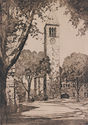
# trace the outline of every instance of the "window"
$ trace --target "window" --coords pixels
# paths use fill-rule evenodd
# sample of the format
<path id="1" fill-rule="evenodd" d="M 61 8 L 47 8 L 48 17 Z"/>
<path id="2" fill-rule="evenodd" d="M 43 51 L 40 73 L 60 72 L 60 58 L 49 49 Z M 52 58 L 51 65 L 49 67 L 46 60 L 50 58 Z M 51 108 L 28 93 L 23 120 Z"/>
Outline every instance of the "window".
<path id="1" fill-rule="evenodd" d="M 66 84 L 66 89 L 68 86 L 68 84 Z"/>
<path id="2" fill-rule="evenodd" d="M 65 88 L 67 86 L 64 84 L 62 84 L 62 87 Z"/>
<path id="3" fill-rule="evenodd" d="M 86 88 L 88 88 L 88 83 L 85 83 L 84 86 Z"/>
<path id="4" fill-rule="evenodd" d="M 75 83 L 73 83 L 73 87 L 75 87 Z"/>
<path id="5" fill-rule="evenodd" d="M 62 88 L 62 84 L 60 84 L 61 89 Z"/>
<path id="6" fill-rule="evenodd" d="M 56 28 L 50 27 L 49 30 L 49 36 L 52 37 L 56 37 Z"/>
<path id="7" fill-rule="evenodd" d="M 70 84 L 68 84 L 68 88 L 70 88 Z"/>
<path id="8" fill-rule="evenodd" d="M 53 37 L 56 37 L 56 28 L 53 28 Z"/>
<path id="9" fill-rule="evenodd" d="M 51 38 L 51 28 L 49 28 L 49 35 Z"/>
<path id="10" fill-rule="evenodd" d="M 87 97 L 87 93 L 85 91 L 84 95 L 85 99 Z"/>
<path id="11" fill-rule="evenodd" d="M 73 91 L 73 97 L 75 97 L 75 93 Z"/>

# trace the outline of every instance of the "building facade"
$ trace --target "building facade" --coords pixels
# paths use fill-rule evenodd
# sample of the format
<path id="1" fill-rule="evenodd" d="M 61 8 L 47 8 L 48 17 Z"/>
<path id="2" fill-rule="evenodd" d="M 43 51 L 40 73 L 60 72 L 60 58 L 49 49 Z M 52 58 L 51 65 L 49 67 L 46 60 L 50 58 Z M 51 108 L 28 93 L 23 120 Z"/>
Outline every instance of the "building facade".
<path id="1" fill-rule="evenodd" d="M 7 81 L 6 88 L 7 102 L 8 106 L 9 104 L 12 105 L 19 103 L 18 96 L 16 92 L 15 78 L 14 76 L 15 72 L 15 64 L 10 70 L 8 73 L 7 79 L 6 83 Z"/>
<path id="2" fill-rule="evenodd" d="M 75 83 L 69 82 L 62 82 L 61 87 L 61 98 L 68 98 L 77 99 L 77 89 L 75 85 Z M 79 93 L 79 98 L 80 100 L 87 99 L 88 99 L 88 83 L 84 83 L 80 86 Z"/>

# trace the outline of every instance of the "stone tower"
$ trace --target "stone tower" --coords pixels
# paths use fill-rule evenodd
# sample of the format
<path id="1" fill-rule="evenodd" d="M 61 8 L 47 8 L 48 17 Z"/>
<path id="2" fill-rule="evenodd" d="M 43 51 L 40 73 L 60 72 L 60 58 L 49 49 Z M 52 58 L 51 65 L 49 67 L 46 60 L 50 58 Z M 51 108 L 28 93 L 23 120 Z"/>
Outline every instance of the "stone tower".
<path id="1" fill-rule="evenodd" d="M 50 77 L 51 75 L 51 82 L 49 79 L 51 88 L 51 90 L 53 85 L 55 91 L 58 93 L 59 91 L 59 74 L 60 60 L 60 44 L 59 40 L 60 42 L 59 37 L 59 25 L 55 24 L 46 24 L 44 30 L 44 48 L 45 56 L 49 56 L 51 65 L 51 72 Z M 51 92 L 51 93 L 55 93 L 56 96 L 56 93 L 55 92 Z M 53 95 L 54 97 L 54 94 Z"/>

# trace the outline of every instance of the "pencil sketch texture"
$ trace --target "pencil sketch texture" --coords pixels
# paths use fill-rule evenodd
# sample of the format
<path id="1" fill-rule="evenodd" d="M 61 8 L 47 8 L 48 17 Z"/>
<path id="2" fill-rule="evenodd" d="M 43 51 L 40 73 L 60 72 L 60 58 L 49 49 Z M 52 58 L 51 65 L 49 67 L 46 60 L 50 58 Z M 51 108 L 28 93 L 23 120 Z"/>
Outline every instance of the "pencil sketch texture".
<path id="1" fill-rule="evenodd" d="M 88 60 L 88 1 L 86 0 L 0 0 L 0 125 L 6 124 L 9 125 L 32 125 L 30 124 L 39 125 L 44 125 L 48 124 L 53 125 L 87 125 L 88 123 Z"/>

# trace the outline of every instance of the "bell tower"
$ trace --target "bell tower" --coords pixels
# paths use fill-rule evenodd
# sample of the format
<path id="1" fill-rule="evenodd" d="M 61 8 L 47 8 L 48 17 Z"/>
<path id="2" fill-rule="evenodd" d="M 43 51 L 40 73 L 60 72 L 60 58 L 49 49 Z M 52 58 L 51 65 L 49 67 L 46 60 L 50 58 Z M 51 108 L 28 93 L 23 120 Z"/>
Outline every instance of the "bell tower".
<path id="1" fill-rule="evenodd" d="M 55 85 L 56 83 L 59 88 L 59 74 L 60 60 L 60 46 L 59 33 L 60 35 L 59 30 L 59 25 L 55 24 L 46 24 L 44 28 L 44 48 L 45 56 L 48 56 L 50 58 L 51 68 L 51 75 L 50 73 L 52 80 L 51 82 L 50 80 L 50 84 Z"/>

